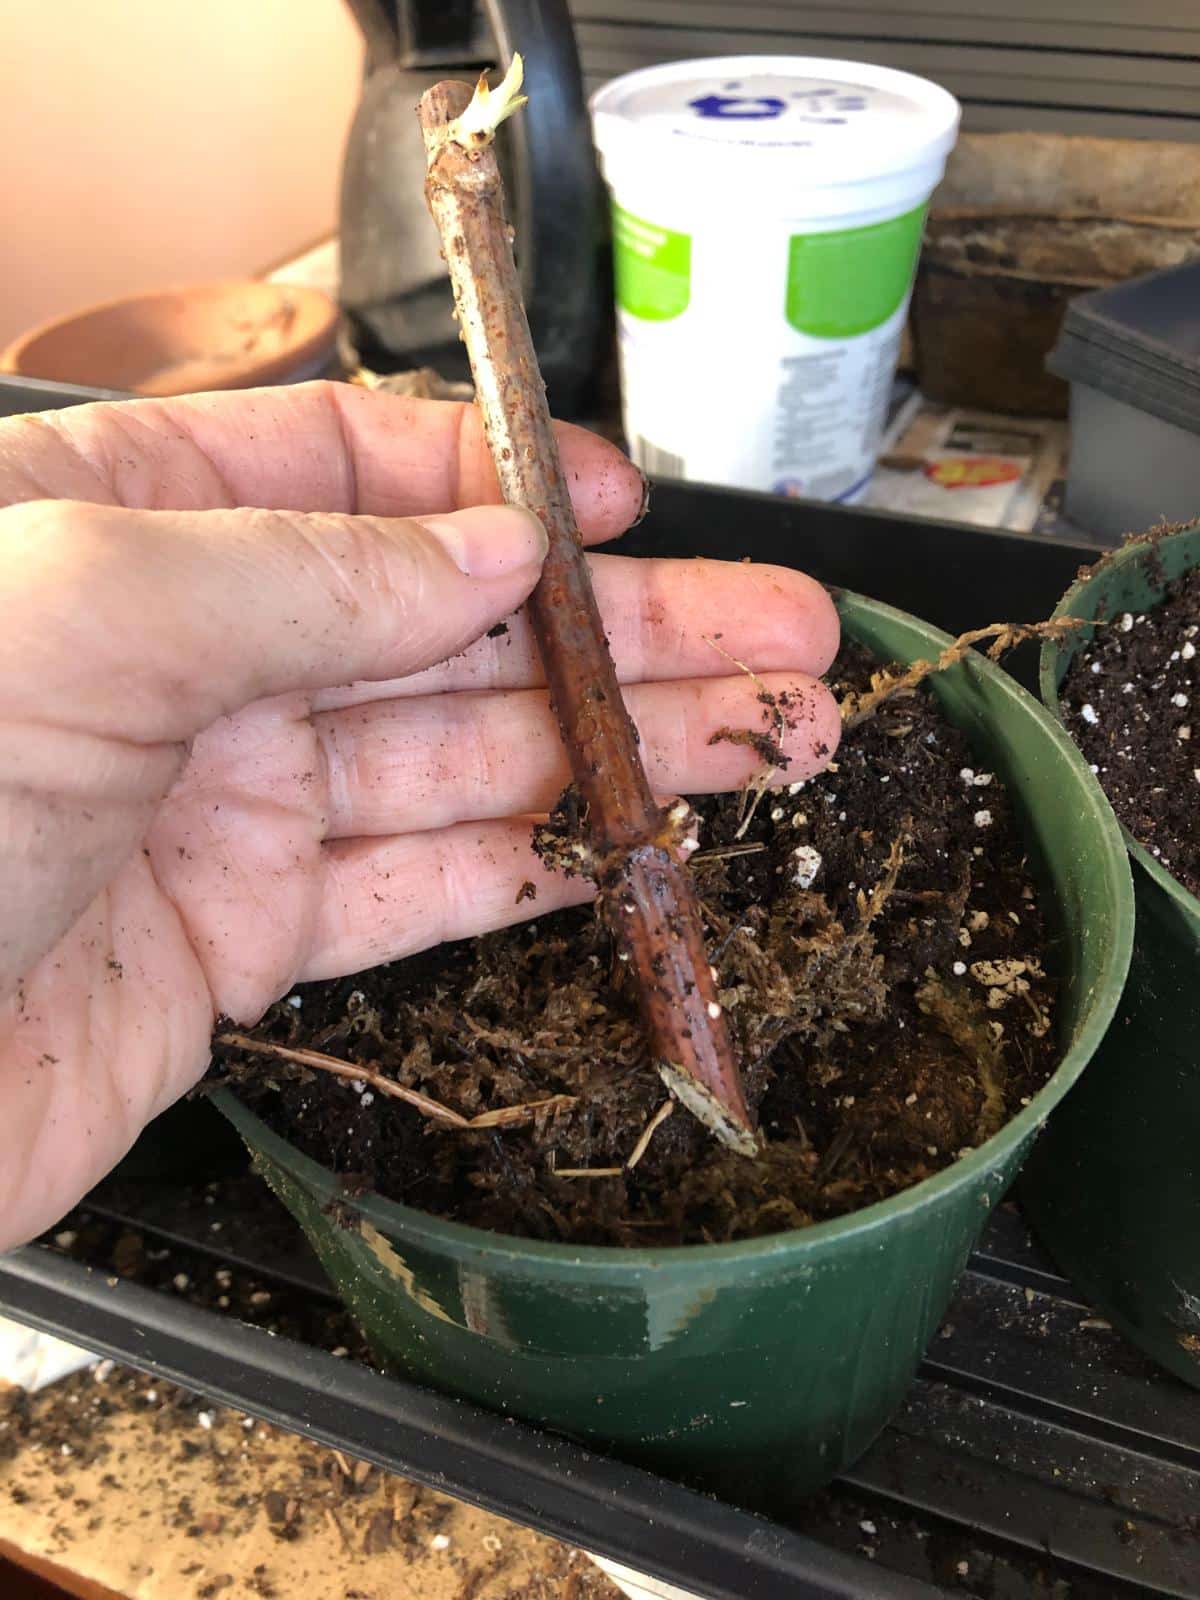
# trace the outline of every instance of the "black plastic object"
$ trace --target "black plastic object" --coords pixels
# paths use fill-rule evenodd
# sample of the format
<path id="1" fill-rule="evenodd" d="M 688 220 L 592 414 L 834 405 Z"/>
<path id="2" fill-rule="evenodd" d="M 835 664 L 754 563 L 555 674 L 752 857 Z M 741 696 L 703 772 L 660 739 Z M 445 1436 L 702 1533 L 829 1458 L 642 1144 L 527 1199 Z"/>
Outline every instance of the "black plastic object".
<path id="1" fill-rule="evenodd" d="M 342 180 L 340 231 L 341 297 L 352 342 L 365 364 L 381 373 L 430 364 L 446 378 L 469 378 L 437 237 L 423 198 L 426 159 L 414 108 L 425 88 L 448 75 L 470 78 L 519 52 L 523 55 L 529 103 L 500 144 L 516 235 L 515 245 L 533 336 L 552 402 L 559 416 L 577 414 L 594 366 L 604 289 L 597 224 L 598 183 L 575 43 L 565 0 L 486 0 L 483 9 L 455 0 L 352 0 L 351 7 L 368 43 L 363 97 L 348 140 Z"/>
<path id="2" fill-rule="evenodd" d="M 1076 298 L 1069 304 L 1058 342 L 1047 360 L 1048 369 L 1071 384 L 1071 445 L 1065 509 L 1072 522 L 1106 536 L 1144 529 L 1162 517 L 1183 522 L 1200 513 L 1200 260 Z"/>

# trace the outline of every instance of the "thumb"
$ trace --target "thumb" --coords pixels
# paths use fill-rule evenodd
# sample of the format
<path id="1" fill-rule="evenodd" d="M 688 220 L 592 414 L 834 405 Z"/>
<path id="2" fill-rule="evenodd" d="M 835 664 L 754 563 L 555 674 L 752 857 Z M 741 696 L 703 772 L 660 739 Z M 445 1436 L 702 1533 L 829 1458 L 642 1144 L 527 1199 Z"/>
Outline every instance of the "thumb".
<path id="1" fill-rule="evenodd" d="M 144 743 L 187 740 L 220 716 L 267 695 L 403 676 L 455 654 L 522 603 L 537 581 L 548 543 L 538 519 L 521 508 L 498 506 L 412 519 L 238 509 L 201 512 L 143 511 L 64 501 L 42 501 L 0 510 L 0 614 L 15 620 L 0 640 L 1 697 L 8 717 L 61 720 L 96 734 Z"/>

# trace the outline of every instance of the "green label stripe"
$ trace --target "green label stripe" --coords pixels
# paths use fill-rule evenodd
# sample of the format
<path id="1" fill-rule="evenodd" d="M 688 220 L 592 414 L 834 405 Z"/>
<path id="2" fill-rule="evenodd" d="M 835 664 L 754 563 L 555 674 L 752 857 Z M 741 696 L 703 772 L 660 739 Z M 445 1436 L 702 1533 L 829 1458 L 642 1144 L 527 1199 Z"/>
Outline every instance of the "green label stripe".
<path id="1" fill-rule="evenodd" d="M 799 331 L 817 338 L 836 339 L 864 334 L 887 321 L 903 304 L 916 269 L 926 209 L 923 205 L 906 214 L 877 224 L 845 230 L 793 236 L 790 240 L 785 311 L 789 323 Z"/>
<path id="2" fill-rule="evenodd" d="M 677 317 L 687 308 L 690 296 L 691 240 L 689 235 L 664 229 L 613 204 L 614 259 L 617 303 L 625 312 L 645 320 L 662 321 Z"/>

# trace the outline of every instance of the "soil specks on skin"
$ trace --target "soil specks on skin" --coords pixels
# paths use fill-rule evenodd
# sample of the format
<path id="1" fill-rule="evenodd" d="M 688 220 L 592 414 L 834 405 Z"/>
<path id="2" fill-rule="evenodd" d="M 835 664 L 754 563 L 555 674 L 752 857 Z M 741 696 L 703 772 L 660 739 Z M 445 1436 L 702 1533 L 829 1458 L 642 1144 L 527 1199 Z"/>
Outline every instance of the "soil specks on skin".
<path id="1" fill-rule="evenodd" d="M 1049 1030 L 1054 988 L 1041 966 L 1047 939 L 1005 791 L 990 772 L 977 784 L 975 754 L 924 686 L 890 700 L 845 736 L 835 764 L 803 785 L 784 787 L 746 823 L 742 795 L 697 800 L 704 847 L 691 857 L 719 992 L 766 1145 L 754 1161 L 720 1148 L 690 1115 L 670 1116 L 632 1170 L 627 1162 L 663 1098 L 610 931 L 592 910 L 571 910 L 349 978 L 302 987 L 303 1009 L 276 1005 L 255 1031 L 259 1037 L 372 1065 L 466 1116 L 563 1092 L 577 1097 L 519 1129 L 442 1130 L 395 1100 L 365 1108 L 344 1082 L 218 1048 L 218 1072 L 236 1080 L 239 1094 L 306 1153 L 370 1188 L 438 1215 L 521 1236 L 610 1244 L 715 1242 L 778 1232 L 855 1210 L 931 1176 L 977 1145 L 1042 1087 L 1058 1056 Z M 860 648 L 847 645 L 833 671 L 835 694 L 865 689 L 877 664 Z M 562 1173 L 616 1168 L 617 1177 L 587 1184 Z"/>
<path id="2" fill-rule="evenodd" d="M 707 742 L 710 746 L 722 743 L 728 743 L 745 746 L 755 751 L 766 766 L 785 770 L 791 763 L 791 757 L 784 752 L 778 742 L 764 731 L 744 728 L 736 729 L 726 726 L 713 733 Z"/>
<path id="3" fill-rule="evenodd" d="M 1077 652 L 1059 693 L 1063 718 L 1126 829 L 1193 894 L 1200 893 L 1200 830 L 1196 823 L 1196 770 L 1192 742 L 1191 708 L 1197 688 L 1195 639 L 1200 635 L 1200 569 L 1171 584 L 1160 605 L 1144 613 L 1121 612 L 1110 625 L 1098 627 L 1092 640 Z"/>

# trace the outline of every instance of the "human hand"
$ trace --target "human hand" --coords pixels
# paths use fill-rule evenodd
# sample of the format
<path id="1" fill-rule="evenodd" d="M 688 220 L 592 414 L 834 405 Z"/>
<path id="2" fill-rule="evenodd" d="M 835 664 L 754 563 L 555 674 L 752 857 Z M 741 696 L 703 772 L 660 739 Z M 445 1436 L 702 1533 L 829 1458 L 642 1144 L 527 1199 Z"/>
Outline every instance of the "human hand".
<path id="1" fill-rule="evenodd" d="M 0 1081 L 9 1131 L 0 1176 L 0 1249 L 48 1227 L 121 1157 L 143 1126 L 201 1077 L 216 1016 L 250 1023 L 297 981 L 332 977 L 585 899 L 589 886 L 545 871 L 530 849 L 531 814 L 547 811 L 569 776 L 521 604 L 537 580 L 546 538 L 532 516 L 495 505 L 498 489 L 474 410 L 316 383 L 294 388 L 78 408 L 0 422 Z M 703 640 L 712 633 L 771 688 L 805 697 L 814 713 L 786 737 L 789 781 L 816 771 L 837 744 L 838 715 L 816 676 L 836 650 L 837 617 L 820 587 L 785 568 L 595 557 L 596 588 L 654 787 L 663 795 L 738 786 L 753 771 L 751 751 L 707 740 L 719 726 L 759 724 L 758 687 Z M 559 435 L 581 525 L 591 543 L 616 536 L 640 509 L 641 477 L 611 445 L 566 426 Z"/>

